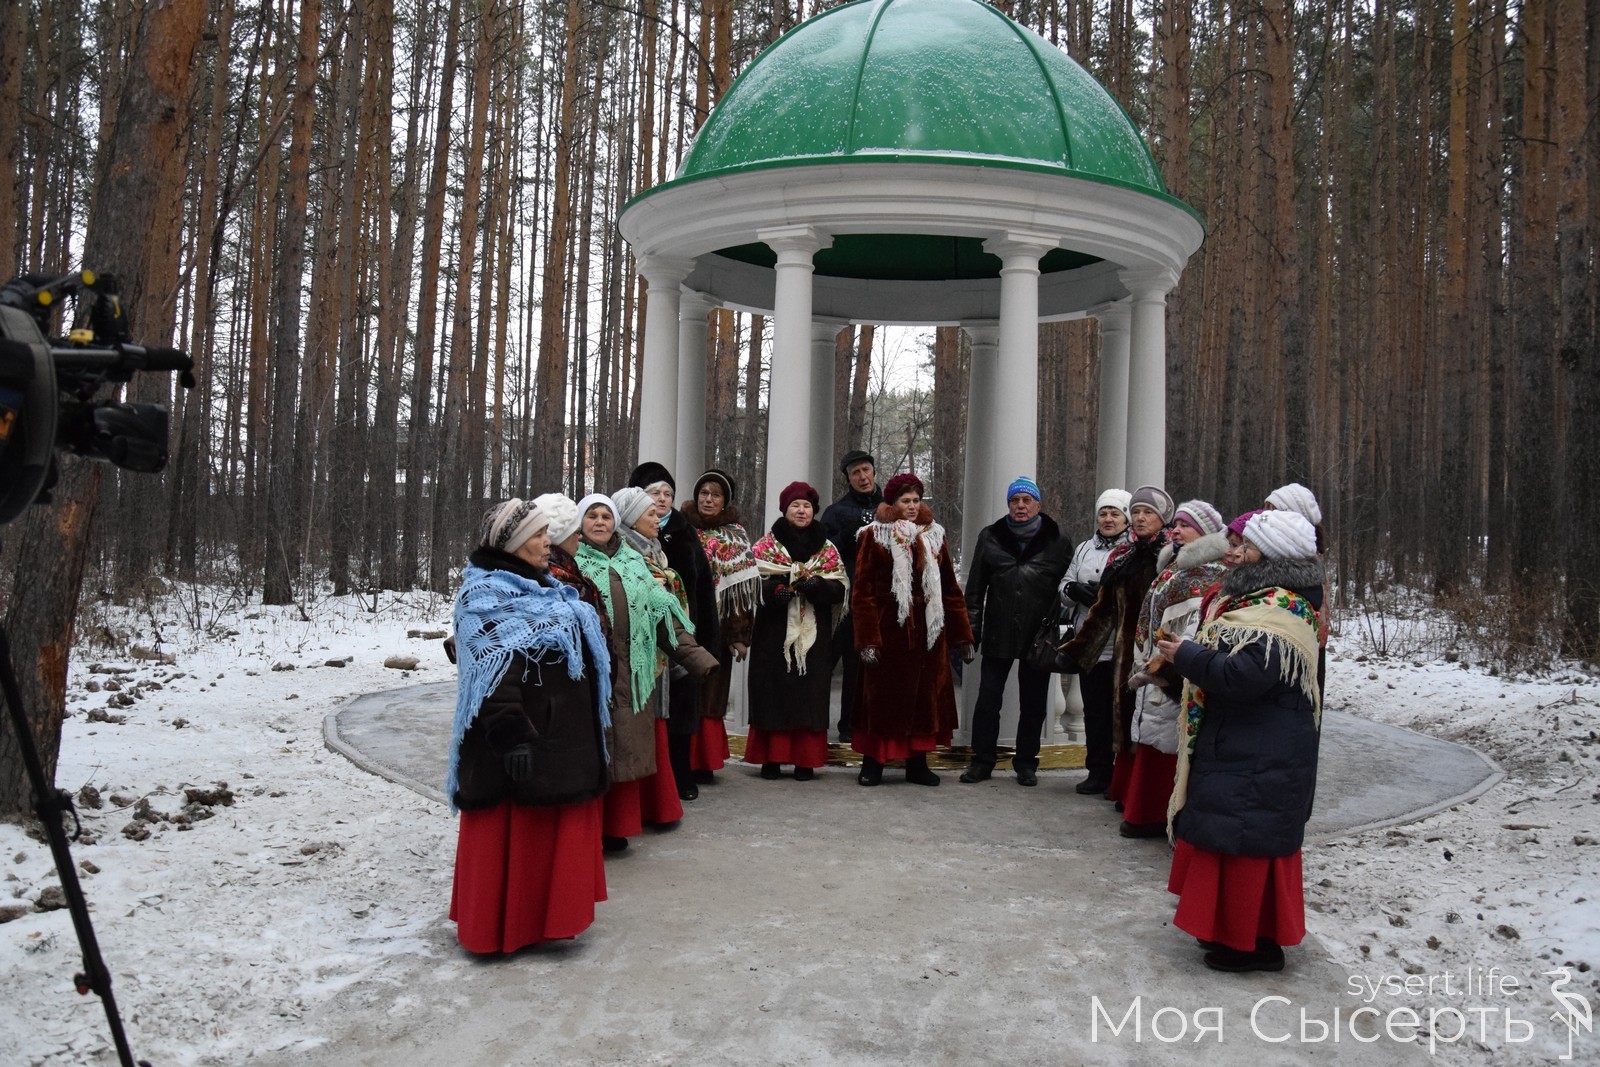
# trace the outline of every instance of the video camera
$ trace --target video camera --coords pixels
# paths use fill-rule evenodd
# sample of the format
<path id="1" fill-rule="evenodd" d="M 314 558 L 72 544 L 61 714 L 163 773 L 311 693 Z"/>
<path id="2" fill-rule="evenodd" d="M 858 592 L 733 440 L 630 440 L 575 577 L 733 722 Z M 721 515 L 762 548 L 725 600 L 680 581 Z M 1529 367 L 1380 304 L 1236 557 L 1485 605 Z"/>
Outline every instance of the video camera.
<path id="1" fill-rule="evenodd" d="M 167 464 L 168 411 L 165 405 L 93 399 L 106 383 L 128 383 L 136 371 L 179 372 L 184 388 L 194 388 L 191 357 L 177 349 L 133 343 L 115 277 L 86 270 L 56 278 L 26 273 L 0 287 L 0 524 L 10 522 L 33 502 L 47 502 L 57 476 L 55 454 L 58 449 L 138 472 L 155 473 Z M 74 325 L 65 338 L 49 338 L 51 318 L 66 297 L 75 301 Z"/>

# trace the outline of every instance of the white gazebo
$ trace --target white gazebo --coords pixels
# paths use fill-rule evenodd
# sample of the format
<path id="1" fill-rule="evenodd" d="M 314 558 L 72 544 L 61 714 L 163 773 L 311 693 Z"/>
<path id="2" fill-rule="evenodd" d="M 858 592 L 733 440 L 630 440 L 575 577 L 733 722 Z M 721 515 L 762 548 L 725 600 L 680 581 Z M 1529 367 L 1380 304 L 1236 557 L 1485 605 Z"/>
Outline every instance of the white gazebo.
<path id="1" fill-rule="evenodd" d="M 777 514 L 778 489 L 798 478 L 826 488 L 837 463 L 833 421 L 834 337 L 848 323 L 960 325 L 972 340 L 964 515 L 998 513 L 1004 486 L 1017 474 L 1037 475 L 1038 326 L 1042 322 L 1097 316 L 1103 336 L 1096 487 L 1165 482 L 1165 298 L 1204 236 L 1197 213 L 1167 193 L 1145 143 L 1117 101 L 1063 51 L 979 0 L 859 0 L 815 16 L 773 44 L 744 71 L 712 112 L 674 178 L 632 199 L 618 223 L 647 282 L 639 456 L 672 459 L 679 474 L 705 469 L 705 345 L 708 311 L 723 306 L 771 316 L 773 332 L 764 518 Z M 983 523 L 965 522 L 964 558 Z"/>

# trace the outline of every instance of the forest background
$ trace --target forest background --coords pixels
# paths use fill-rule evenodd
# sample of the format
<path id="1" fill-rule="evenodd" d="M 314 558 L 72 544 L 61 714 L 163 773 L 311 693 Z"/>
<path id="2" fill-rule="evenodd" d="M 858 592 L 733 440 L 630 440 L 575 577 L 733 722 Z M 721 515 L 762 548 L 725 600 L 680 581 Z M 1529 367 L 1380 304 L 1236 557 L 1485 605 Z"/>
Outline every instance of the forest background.
<path id="1" fill-rule="evenodd" d="M 0 537 L 0 590 L 42 748 L 52 764 L 82 583 L 92 597 L 139 597 L 167 580 L 209 582 L 274 603 L 420 587 L 446 592 L 487 502 L 505 495 L 620 487 L 635 462 L 644 289 L 614 223 L 628 199 L 670 176 L 710 109 L 762 47 L 832 2 L 811 0 L 0 0 L 0 233 L 12 272 L 62 273 L 80 263 L 121 274 L 137 340 L 185 347 L 197 358 L 198 389 L 136 380 L 126 397 L 172 404 L 172 465 L 157 478 L 69 460 L 55 498 Z M 1209 234 L 1168 302 L 1168 488 L 1238 512 L 1290 479 L 1311 485 L 1323 503 L 1341 604 L 1366 612 L 1399 589 L 1422 591 L 1513 667 L 1560 656 L 1599 658 L 1600 371 L 1595 351 L 1600 221 L 1600 0 L 1081 0 L 992 0 L 1080 62 L 1117 97 L 1146 136 L 1169 189 L 1203 213 Z M 933 330 L 913 386 L 884 360 L 884 331 L 865 324 L 840 333 L 835 401 L 839 451 L 858 446 L 923 473 L 948 527 L 994 519 L 960 514 L 966 347 L 959 330 Z M 1098 336 L 1089 320 L 1041 327 L 1039 457 L 1047 505 L 1074 538 L 1086 533 L 1094 495 Z M 761 528 L 770 330 L 760 317 L 716 311 L 708 338 L 707 462 L 733 471 L 750 526 Z M 0 730 L 0 782 L 15 780 L 13 748 Z"/>

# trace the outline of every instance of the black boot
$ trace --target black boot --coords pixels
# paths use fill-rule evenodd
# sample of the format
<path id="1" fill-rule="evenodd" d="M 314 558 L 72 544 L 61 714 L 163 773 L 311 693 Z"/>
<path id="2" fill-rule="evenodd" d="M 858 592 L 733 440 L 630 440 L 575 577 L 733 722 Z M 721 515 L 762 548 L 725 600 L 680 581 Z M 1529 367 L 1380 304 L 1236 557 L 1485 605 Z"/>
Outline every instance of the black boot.
<path id="1" fill-rule="evenodd" d="M 781 764 L 774 762 L 767 762 L 762 764 L 759 776 L 766 780 L 778 780 L 781 776 Z"/>
<path id="2" fill-rule="evenodd" d="M 607 853 L 619 852 L 628 849 L 628 840 L 624 837 L 619 837 L 607 835 L 602 836 L 603 851 Z"/>
<path id="3" fill-rule="evenodd" d="M 1091 772 L 1089 776 L 1075 786 L 1075 792 L 1082 795 L 1095 795 L 1102 794 L 1109 788 L 1110 782 L 1109 775 L 1096 772 Z"/>
<path id="4" fill-rule="evenodd" d="M 864 757 L 861 769 L 858 775 L 858 785 L 869 787 L 879 785 L 882 779 L 884 764 L 870 757 Z"/>
<path id="5" fill-rule="evenodd" d="M 691 753 L 694 735 L 668 732 L 668 743 L 670 764 L 679 798 L 683 801 L 692 801 L 698 798 L 699 793 L 691 766 Z"/>
<path id="6" fill-rule="evenodd" d="M 815 768 L 796 766 L 794 773 L 794 781 L 812 781 L 815 777 Z"/>
<path id="7" fill-rule="evenodd" d="M 1254 951 L 1244 952 L 1222 945 L 1205 953 L 1203 958 L 1206 966 L 1214 970 L 1229 972 L 1265 971 L 1274 972 L 1283 970 L 1285 961 L 1282 949 L 1277 943 L 1265 938 L 1258 938 Z"/>
<path id="8" fill-rule="evenodd" d="M 906 782 L 927 786 L 936 786 L 940 784 L 940 777 L 928 767 L 926 753 L 917 753 L 907 759 L 906 764 Z"/>

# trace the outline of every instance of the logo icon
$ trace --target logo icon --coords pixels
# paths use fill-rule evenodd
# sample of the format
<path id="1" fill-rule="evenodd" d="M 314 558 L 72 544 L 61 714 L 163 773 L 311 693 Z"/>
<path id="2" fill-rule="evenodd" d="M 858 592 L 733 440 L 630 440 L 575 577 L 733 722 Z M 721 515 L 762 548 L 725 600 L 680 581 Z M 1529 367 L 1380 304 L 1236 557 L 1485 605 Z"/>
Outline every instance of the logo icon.
<path id="1" fill-rule="evenodd" d="M 1543 973 L 1555 979 L 1551 985 L 1551 993 L 1562 1007 L 1561 1011 L 1553 1012 L 1550 1018 L 1565 1025 L 1568 1033 L 1568 1050 L 1560 1059 L 1569 1061 L 1573 1059 L 1574 1042 L 1580 1031 L 1586 1034 L 1593 1030 L 1593 1017 L 1592 1008 L 1585 995 L 1577 991 L 1563 989 L 1573 980 L 1569 970 L 1563 967 Z"/>

